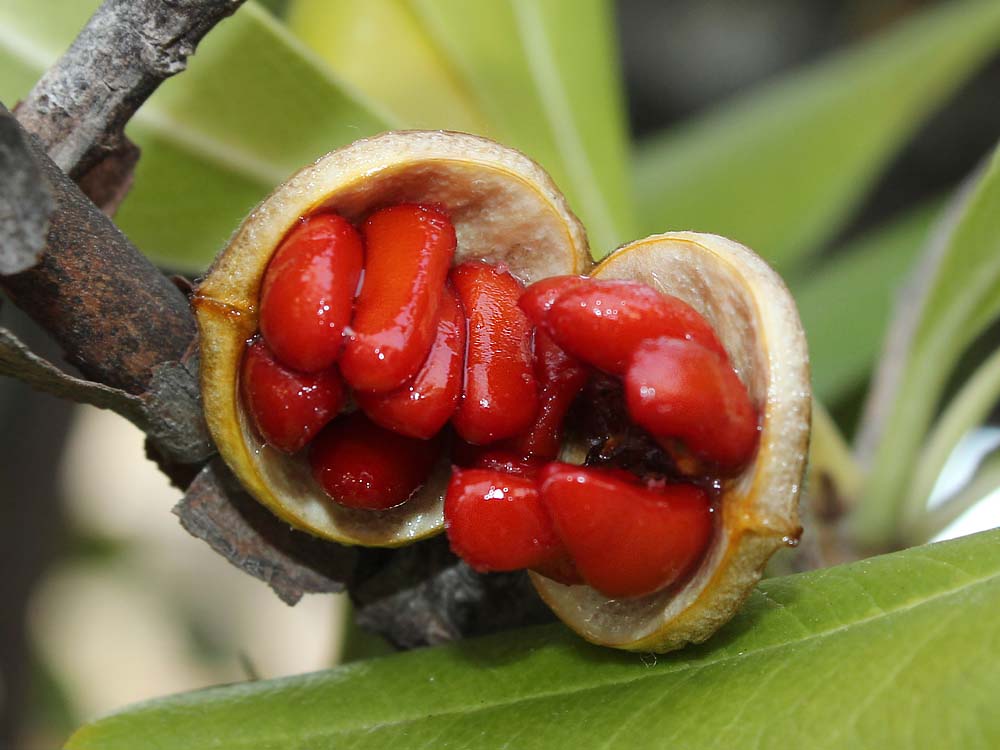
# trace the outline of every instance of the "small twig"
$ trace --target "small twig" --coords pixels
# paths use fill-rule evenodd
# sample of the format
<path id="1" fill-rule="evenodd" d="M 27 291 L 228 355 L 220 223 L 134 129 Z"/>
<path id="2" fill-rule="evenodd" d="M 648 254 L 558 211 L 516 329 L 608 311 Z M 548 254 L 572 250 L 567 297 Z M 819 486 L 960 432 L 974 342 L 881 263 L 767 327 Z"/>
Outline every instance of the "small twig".
<path id="1" fill-rule="evenodd" d="M 141 398 L 117 389 L 67 374 L 33 352 L 8 329 L 0 327 L 0 374 L 15 377 L 35 389 L 67 400 L 112 410 L 142 428 L 146 426 L 144 419 L 144 403 Z"/>
<path id="2" fill-rule="evenodd" d="M 106 0 L 95 13 L 67 51 L 39 81 L 18 109 L 18 119 L 26 129 L 34 134 L 55 163 L 74 179 L 79 179 L 107 155 L 121 152 L 124 142 L 124 127 L 137 110 L 165 79 L 183 70 L 189 57 L 205 34 L 242 4 L 243 0 Z"/>
<path id="3" fill-rule="evenodd" d="M 48 331 L 64 349 L 70 362 L 91 380 L 138 395 L 148 387 L 155 367 L 164 362 L 181 360 L 195 337 L 195 324 L 186 298 L 155 266 L 138 251 L 118 229 L 45 154 L 34 148 L 34 164 L 50 188 L 55 206 L 49 217 L 45 251 L 36 265 L 21 273 L 0 277 L 0 282 L 16 304 Z M 0 116 L 9 126 L 13 117 L 0 105 Z"/>
<path id="4" fill-rule="evenodd" d="M 174 511 L 187 531 L 202 540 L 237 567 L 268 584 L 286 604 L 295 604 L 304 593 L 334 593 L 343 590 L 345 582 L 352 580 L 361 550 L 330 543 L 296 530 L 279 521 L 265 508 L 243 492 L 221 461 L 215 460 L 202 469 Z"/>

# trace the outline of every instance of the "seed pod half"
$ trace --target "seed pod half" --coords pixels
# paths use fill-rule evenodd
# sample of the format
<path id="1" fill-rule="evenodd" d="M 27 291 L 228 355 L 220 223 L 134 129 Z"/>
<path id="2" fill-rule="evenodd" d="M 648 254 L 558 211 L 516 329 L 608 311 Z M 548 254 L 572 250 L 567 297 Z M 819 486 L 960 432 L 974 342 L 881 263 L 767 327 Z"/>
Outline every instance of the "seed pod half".
<path id="1" fill-rule="evenodd" d="M 293 175 L 250 213 L 197 289 L 194 304 L 200 330 L 202 391 L 207 422 L 221 455 L 248 491 L 280 517 L 310 534 L 344 543 L 371 546 L 398 546 L 432 535 L 443 528 L 442 501 L 450 470 L 445 460 L 420 492 L 401 506 L 385 511 L 354 510 L 332 504 L 315 483 L 303 455 L 286 456 L 266 445 L 255 432 L 239 397 L 239 368 L 247 340 L 258 328 L 258 300 L 262 277 L 276 248 L 301 217 L 320 211 L 334 211 L 357 225 L 378 208 L 407 202 L 438 206 L 450 216 L 458 237 L 455 264 L 474 259 L 504 265 L 526 284 L 551 275 L 586 273 L 591 262 L 583 229 L 546 173 L 522 154 L 485 139 L 459 133 L 410 131 L 388 133 L 354 143 L 327 155 Z"/>
<path id="2" fill-rule="evenodd" d="M 767 264 L 746 247 L 717 235 L 682 232 L 654 236 L 623 246 L 598 265 L 591 274 L 595 278 L 636 280 L 688 302 L 710 322 L 761 415 L 760 445 L 752 463 L 738 476 L 723 480 L 715 534 L 709 550 L 695 572 L 681 585 L 640 598 L 613 600 L 586 586 L 565 586 L 532 572 L 532 580 L 540 595 L 564 622 L 591 642 L 629 650 L 663 652 L 706 639 L 733 616 L 761 576 L 768 559 L 781 546 L 794 543 L 800 533 L 797 511 L 809 440 L 811 397 L 806 341 L 794 302 L 783 282 Z M 566 445 L 562 457 L 577 464 L 583 460 L 583 446 Z"/>

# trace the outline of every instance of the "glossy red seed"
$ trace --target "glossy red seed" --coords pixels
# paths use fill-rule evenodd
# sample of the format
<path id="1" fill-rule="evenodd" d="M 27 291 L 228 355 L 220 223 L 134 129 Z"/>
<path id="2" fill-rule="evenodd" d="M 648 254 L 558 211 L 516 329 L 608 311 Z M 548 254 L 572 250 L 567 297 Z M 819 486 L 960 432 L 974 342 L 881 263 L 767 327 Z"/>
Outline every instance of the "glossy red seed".
<path id="1" fill-rule="evenodd" d="M 584 285 L 569 289 L 558 296 L 544 317 L 543 326 L 561 348 L 572 356 L 612 374 L 623 374 L 634 352 L 642 342 L 664 336 L 695 341 L 725 357 L 725 351 L 708 322 L 696 311 L 678 298 L 661 294 L 643 283 L 622 281 L 592 281 Z"/>
<path id="2" fill-rule="evenodd" d="M 587 277 L 579 276 L 555 276 L 540 280 L 527 287 L 519 300 L 518 305 L 535 325 L 541 325 L 547 313 L 559 296 L 569 290 L 578 288 L 590 282 Z"/>
<path id="3" fill-rule="evenodd" d="M 335 502 L 348 507 L 375 510 L 389 509 L 406 501 L 425 483 L 440 453 L 439 440 L 425 441 L 400 435 L 372 423 L 359 411 L 334 421 L 324 429 L 312 444 L 309 459 L 313 475 L 320 486 Z"/>
<path id="4" fill-rule="evenodd" d="M 448 488 L 444 505 L 445 524 L 452 550 L 476 570 L 481 572 L 514 570 L 544 565 L 565 553 L 540 503 L 538 489 L 534 479 L 489 469 L 455 469 Z"/>
<path id="5" fill-rule="evenodd" d="M 363 260 L 361 240 L 356 230 L 343 218 L 334 214 L 317 214 L 302 220 L 281 243 L 272 258 L 263 277 L 260 299 L 260 330 L 269 347 L 280 362 L 286 366 L 303 372 L 318 372 L 330 367 L 337 359 L 343 343 L 343 330 L 349 322 Z"/>
<path id="6" fill-rule="evenodd" d="M 531 426 L 539 410 L 538 388 L 533 367 L 532 327 L 527 317 L 516 305 L 522 290 L 521 284 L 508 273 L 481 262 L 460 264 L 452 270 L 451 279 L 467 316 L 468 336 L 463 396 L 452 422 L 460 437 L 473 444 L 486 444 L 522 433 Z"/>
<path id="7" fill-rule="evenodd" d="M 355 392 L 355 398 L 360 407 L 376 423 L 401 434 L 428 440 L 441 430 L 455 412 L 462 391 L 466 333 L 464 314 L 452 289 L 446 286 L 441 304 L 440 317 L 436 337 L 426 361 L 413 379 L 399 389 L 382 394 Z"/>
<path id="8" fill-rule="evenodd" d="M 712 532 L 712 514 L 706 493 L 696 486 L 680 484 L 651 489 L 636 481 L 623 480 L 618 473 L 553 463 L 539 475 L 542 503 L 577 569 L 587 584 L 611 598 L 637 597 L 663 589 L 692 571 L 707 550 Z"/>
<path id="9" fill-rule="evenodd" d="M 589 374 L 587 369 L 577 360 L 567 355 L 543 330 L 536 330 L 534 371 L 540 387 L 540 409 L 535 421 L 526 433 L 512 438 L 507 444 L 515 453 L 551 459 L 557 458 L 561 448 L 562 423 L 572 403 L 587 381 Z"/>
<path id="10" fill-rule="evenodd" d="M 677 438 L 690 453 L 725 474 L 736 473 L 752 460 L 758 441 L 758 416 L 745 387 L 729 364 L 712 351 L 692 342 L 664 338 L 645 343 L 636 352 L 624 378 L 626 404 L 631 419 L 662 442 Z"/>
<path id="11" fill-rule="evenodd" d="M 437 209 L 412 204 L 401 204 L 378 211 L 370 216 L 363 226 L 366 254 L 365 275 L 351 324 L 351 331 L 341 356 L 340 367 L 346 381 L 358 391 L 385 392 L 398 388 L 415 375 L 427 357 L 437 331 L 439 306 L 443 287 L 456 247 L 455 232 L 450 220 Z"/>
<path id="12" fill-rule="evenodd" d="M 335 367 L 313 374 L 300 373 L 285 367 L 276 360 L 263 341 L 259 339 L 247 347 L 242 364 L 240 383 L 244 403 L 257 429 L 267 443 L 286 453 L 293 453 L 304 447 L 340 410 L 344 401 L 344 387 Z"/>

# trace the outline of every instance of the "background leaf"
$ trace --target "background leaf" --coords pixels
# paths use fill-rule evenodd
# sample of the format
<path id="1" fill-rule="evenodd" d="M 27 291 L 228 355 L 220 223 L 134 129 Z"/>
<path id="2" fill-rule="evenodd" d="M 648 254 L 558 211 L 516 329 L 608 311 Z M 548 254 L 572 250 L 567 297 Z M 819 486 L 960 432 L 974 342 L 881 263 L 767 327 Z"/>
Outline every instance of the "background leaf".
<path id="1" fill-rule="evenodd" d="M 784 271 L 791 269 L 797 260 L 829 239 L 856 206 L 891 156 L 901 147 L 931 109 L 940 104 L 997 46 L 1000 41 L 1000 3 L 978 0 L 940 4 L 853 50 L 782 78 L 764 90 L 757 90 L 642 145 L 636 157 L 636 181 L 642 231 L 664 231 L 665 227 L 717 232 L 747 244 Z"/>
<path id="2" fill-rule="evenodd" d="M 289 28 L 346 80 L 378 101 L 400 121 L 409 127 L 454 129 L 490 136 L 492 129 L 481 108 L 477 97 L 432 38 L 407 0 L 297 0 L 289 6 L 287 21 Z"/>
<path id="3" fill-rule="evenodd" d="M 915 507 L 926 508 L 942 470 L 963 437 L 986 420 L 1000 396 L 1000 347 L 975 370 L 949 402 L 947 408 L 938 416 L 933 429 L 928 436 L 917 460 L 907 494 L 908 502 Z M 903 534 L 909 536 L 909 529 L 903 529 Z M 1000 487 L 1000 481 L 993 488 Z"/>
<path id="4" fill-rule="evenodd" d="M 948 527 L 990 495 L 1000 488 L 1000 450 L 994 450 L 982 458 L 971 477 L 960 489 L 943 499 L 903 531 L 906 541 L 912 544 L 920 544 L 946 530 L 951 536 L 960 536 L 963 531 Z"/>
<path id="5" fill-rule="evenodd" d="M 855 521 L 855 533 L 862 544 L 878 545 L 894 537 L 905 515 L 907 523 L 924 512 L 923 498 L 909 496 L 915 461 L 948 378 L 964 349 L 1000 314 L 1000 147 L 965 191 L 954 215 L 948 215 L 946 231 L 931 244 L 920 272 L 920 285 L 911 288 L 912 299 L 901 309 L 902 325 L 894 332 L 902 349 L 897 355 L 898 360 L 884 363 L 899 375 L 890 392 L 877 394 L 891 400 L 879 406 L 887 414 L 871 464 L 872 468 Z M 901 338 L 912 331 L 909 339 Z"/>
<path id="6" fill-rule="evenodd" d="M 69 750 L 134 748 L 137 737 L 155 738 L 160 750 L 210 746 L 220 748 L 353 747 L 547 748 L 556 747 L 833 747 L 990 748 L 1000 742 L 1000 719 L 992 700 L 1000 686 L 1000 644 L 993 621 L 1000 601 L 1000 531 L 988 533 L 835 568 L 764 582 L 738 617 L 704 646 L 657 658 L 588 646 L 558 627 L 549 627 L 358 663 L 325 673 L 225 687 L 144 703 L 81 729 L 68 743 Z"/>
<path id="7" fill-rule="evenodd" d="M 898 293 L 915 259 L 924 245 L 931 225 L 940 210 L 940 203 L 936 202 L 910 212 L 852 242 L 807 274 L 800 275 L 791 284 L 809 343 L 814 392 L 819 399 L 833 404 L 864 384 L 878 356 L 886 328 Z"/>

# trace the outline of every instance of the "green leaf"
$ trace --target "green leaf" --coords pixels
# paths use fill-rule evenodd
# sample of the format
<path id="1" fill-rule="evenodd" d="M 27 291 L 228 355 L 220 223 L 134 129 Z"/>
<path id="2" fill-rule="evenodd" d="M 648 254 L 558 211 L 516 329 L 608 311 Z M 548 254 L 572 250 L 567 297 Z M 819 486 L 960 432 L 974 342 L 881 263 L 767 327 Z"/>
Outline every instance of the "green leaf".
<path id="1" fill-rule="evenodd" d="M 638 153 L 636 179 L 643 231 L 654 232 L 672 228 L 717 232 L 749 245 L 782 270 L 791 269 L 797 260 L 829 239 L 862 198 L 885 165 L 933 108 L 939 105 L 1000 44 L 1000 3 L 978 0 L 941 4 L 875 39 L 830 60 L 785 76 L 761 91 L 753 92 L 645 144 Z"/>
<path id="2" fill-rule="evenodd" d="M 962 194 L 962 199 L 931 247 L 921 269 L 920 284 L 912 288 L 913 299 L 899 309 L 901 318 L 895 327 L 895 344 L 899 349 L 885 366 L 898 377 L 888 379 L 875 394 L 886 417 L 881 427 L 871 472 L 854 523 L 854 530 L 861 544 L 879 545 L 894 538 L 900 525 L 923 513 L 923 498 L 909 495 L 919 452 L 948 377 L 962 352 L 1000 313 L 1000 151 L 998 147 L 975 181 Z"/>
<path id="3" fill-rule="evenodd" d="M 133 750 L 139 743 L 165 750 L 211 747 L 226 750 L 339 747 L 558 748 L 768 747 L 991 748 L 1000 743 L 1000 719 L 994 700 L 1000 685 L 1000 640 L 996 636 L 995 614 L 1000 606 L 1000 534 L 996 531 L 835 568 L 763 582 L 737 618 L 705 645 L 658 658 L 612 651 L 584 644 L 560 627 L 549 627 L 373 660 L 311 675 L 218 688 L 140 704 L 78 730 L 67 746 L 70 750 Z"/>
<path id="4" fill-rule="evenodd" d="M 290 7 L 287 21 L 289 28 L 346 80 L 381 103 L 402 123 L 414 128 L 443 128 L 491 136 L 493 131 L 475 96 L 430 36 L 418 16 L 405 0 L 295 0 Z"/>
<path id="5" fill-rule="evenodd" d="M 35 82 L 66 48 L 98 5 L 97 0 L 50 0 L 46 3 L 38 0 L 0 0 L 0 99 L 10 108 L 19 100 L 25 97 Z"/>
<path id="6" fill-rule="evenodd" d="M 252 206 L 292 172 L 329 150 L 397 124 L 376 105 L 328 72 L 327 67 L 266 12 L 250 2 L 206 36 L 183 74 L 165 82 L 131 122 L 127 133 L 144 149 L 133 187 L 116 220 L 144 252 L 164 264 L 196 270 L 204 268 Z M 29 70 L 37 77 L 70 42 L 97 3 L 72 0 L 5 0 L 0 7 L 0 69 L 10 61 L 15 72 L 0 76 L 0 96 L 6 100 L 24 96 Z M 39 20 L 58 19 L 50 26 Z"/>
<path id="7" fill-rule="evenodd" d="M 527 153 L 548 170 L 588 229 L 594 255 L 598 258 L 634 235 L 628 164 L 628 148 L 611 8 L 606 0 L 551 0 L 541 3 L 525 0 L 471 3 L 460 0 L 412 0 L 411 5 L 420 21 L 474 95 L 498 139 Z"/>
<path id="8" fill-rule="evenodd" d="M 826 261 L 791 283 L 809 343 L 814 392 L 823 402 L 836 403 L 843 396 L 864 383 L 877 359 L 893 304 L 904 281 L 925 242 L 930 226 L 940 210 L 940 203 L 935 203 L 914 210 L 851 243 Z"/>

